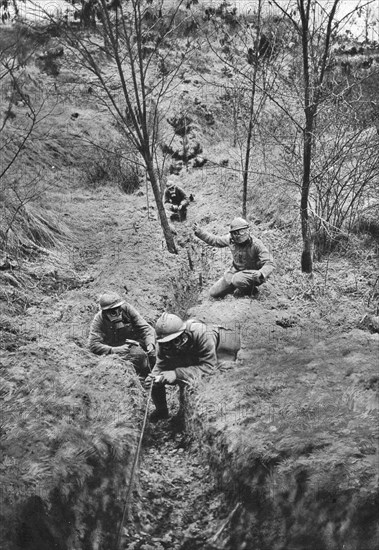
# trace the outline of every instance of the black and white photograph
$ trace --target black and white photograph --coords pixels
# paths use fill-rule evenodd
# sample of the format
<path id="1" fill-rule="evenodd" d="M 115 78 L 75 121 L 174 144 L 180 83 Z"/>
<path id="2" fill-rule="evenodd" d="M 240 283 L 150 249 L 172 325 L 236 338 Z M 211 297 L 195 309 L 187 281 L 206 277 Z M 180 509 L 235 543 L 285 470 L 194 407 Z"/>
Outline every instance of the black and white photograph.
<path id="1" fill-rule="evenodd" d="M 0 0 L 0 550 L 379 550 L 379 0 Z"/>

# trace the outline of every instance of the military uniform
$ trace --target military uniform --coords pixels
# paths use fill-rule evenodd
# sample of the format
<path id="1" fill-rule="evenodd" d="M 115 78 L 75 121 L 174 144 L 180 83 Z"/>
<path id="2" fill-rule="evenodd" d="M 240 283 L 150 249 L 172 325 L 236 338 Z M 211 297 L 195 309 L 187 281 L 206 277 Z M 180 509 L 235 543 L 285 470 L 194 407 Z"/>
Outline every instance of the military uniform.
<path id="1" fill-rule="evenodd" d="M 184 221 L 187 215 L 187 208 L 189 204 L 189 201 L 184 191 L 178 186 L 174 186 L 174 191 L 172 192 L 168 189 L 165 190 L 164 195 L 164 201 L 166 210 L 171 220 L 175 220 Z M 177 209 L 180 207 L 180 210 Z"/>
<path id="2" fill-rule="evenodd" d="M 224 296 L 237 288 L 246 291 L 250 291 L 255 287 L 265 282 L 275 267 L 273 257 L 264 244 L 256 237 L 250 236 L 248 240 L 242 243 L 236 243 L 232 238 L 230 233 L 220 236 L 214 235 L 199 228 L 196 228 L 195 235 L 209 245 L 222 248 L 227 246 L 231 250 L 233 261 L 232 265 L 227 269 L 223 275 L 210 289 L 210 295 L 215 298 Z M 260 280 L 256 281 L 256 272 L 260 271 Z"/>
<path id="3" fill-rule="evenodd" d="M 106 355 L 117 352 L 114 348 L 124 346 L 126 340 L 136 340 L 140 345 L 130 345 L 129 350 L 126 349 L 122 356 L 131 361 L 134 365 L 138 373 L 145 376 L 150 372 L 148 357 L 146 349 L 149 344 L 155 345 L 155 335 L 154 330 L 137 311 L 134 307 L 124 301 L 121 307 L 121 320 L 115 323 L 109 321 L 105 311 L 99 311 L 95 316 L 91 324 L 88 342 L 89 349 L 94 353 L 98 355 Z M 154 363 L 155 358 L 150 357 L 150 363 Z"/>
<path id="4" fill-rule="evenodd" d="M 208 325 L 194 319 L 190 319 L 185 322 L 185 327 L 184 334 L 188 335 L 188 341 L 184 348 L 168 356 L 158 343 L 157 362 L 151 374 L 155 377 L 166 371 L 175 371 L 176 377 L 175 383 L 182 387 L 187 384 L 196 382 L 203 375 L 210 375 L 214 373 L 218 366 L 218 360 L 217 353 L 220 349 L 223 353 L 233 354 L 235 356 L 240 347 L 240 338 L 236 331 L 227 329 L 221 326 L 212 325 Z M 152 399 L 158 411 L 167 410 L 166 391 L 164 385 L 158 384 L 154 384 L 152 391 Z"/>

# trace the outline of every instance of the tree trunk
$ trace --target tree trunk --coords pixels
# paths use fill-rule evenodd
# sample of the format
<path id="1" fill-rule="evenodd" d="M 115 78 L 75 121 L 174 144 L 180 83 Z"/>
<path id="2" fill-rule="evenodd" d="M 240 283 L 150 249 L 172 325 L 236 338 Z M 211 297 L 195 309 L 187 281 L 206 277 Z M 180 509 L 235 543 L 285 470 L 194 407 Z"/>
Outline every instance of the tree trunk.
<path id="1" fill-rule="evenodd" d="M 304 134 L 303 157 L 303 175 L 301 191 L 301 225 L 303 245 L 303 250 L 301 260 L 301 266 L 302 272 L 311 273 L 313 268 L 312 261 L 312 241 L 309 223 L 308 201 L 309 197 L 311 168 L 313 136 L 313 128 L 317 111 L 313 102 L 313 94 L 311 82 L 309 52 L 309 11 L 311 4 L 309 0 L 300 0 L 299 5 L 302 24 L 301 34 L 302 40 L 304 91 L 304 100 L 305 122 Z"/>
<path id="2" fill-rule="evenodd" d="M 245 162 L 243 176 L 243 186 L 242 209 L 242 215 L 245 219 L 247 215 L 247 198 L 248 176 L 249 166 L 250 162 L 251 146 L 253 129 L 254 109 L 255 97 L 256 85 L 257 71 L 258 59 L 256 59 L 256 64 L 254 69 L 253 82 L 250 105 L 249 122 L 247 140 L 246 147 Z"/>
<path id="3" fill-rule="evenodd" d="M 169 226 L 161 195 L 160 189 L 154 168 L 152 159 L 148 158 L 147 160 L 145 157 L 147 172 L 149 176 L 155 199 L 159 215 L 162 228 L 167 246 L 167 248 L 170 253 L 177 254 L 177 250 L 173 236 Z"/>
<path id="4" fill-rule="evenodd" d="M 242 210 L 242 215 L 245 219 L 247 215 L 247 194 L 248 174 L 250 159 L 252 135 L 254 124 L 254 112 L 255 102 L 256 86 L 259 62 L 259 48 L 254 48 L 254 64 L 251 95 L 249 114 L 249 121 L 246 148 L 245 162 L 243 178 L 243 187 Z M 257 23 L 258 29 L 258 34 L 257 38 L 258 44 L 261 33 L 261 22 L 262 0 L 259 0 L 258 5 L 258 19 Z"/>
<path id="5" fill-rule="evenodd" d="M 312 241 L 309 235 L 308 237 L 303 238 L 303 249 L 301 259 L 301 268 L 303 273 L 312 273 L 313 269 L 312 260 Z"/>
<path id="6" fill-rule="evenodd" d="M 309 111 L 306 115 L 306 127 L 304 133 L 303 167 L 303 176 L 301 192 L 301 223 L 303 246 L 303 250 L 301 260 L 301 268 L 304 273 L 312 273 L 313 266 L 312 263 L 312 239 L 309 224 L 308 201 L 309 197 L 311 164 L 312 152 L 312 140 L 313 118 L 313 114 Z"/>
<path id="7" fill-rule="evenodd" d="M 246 147 L 245 161 L 243 175 L 243 185 L 242 208 L 242 216 L 246 219 L 247 211 L 247 193 L 248 179 L 248 175 L 250 156 L 251 147 L 252 129 L 252 113 L 250 110 L 250 117 L 248 131 Z"/>

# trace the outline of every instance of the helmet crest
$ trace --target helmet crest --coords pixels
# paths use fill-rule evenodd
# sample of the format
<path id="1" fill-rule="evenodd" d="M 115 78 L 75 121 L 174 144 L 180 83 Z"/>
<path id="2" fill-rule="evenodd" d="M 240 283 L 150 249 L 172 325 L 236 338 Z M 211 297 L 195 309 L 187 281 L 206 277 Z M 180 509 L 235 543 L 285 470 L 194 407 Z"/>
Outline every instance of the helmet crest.
<path id="1" fill-rule="evenodd" d="M 183 333 L 186 327 L 186 323 L 181 320 L 178 316 L 173 314 L 163 313 L 156 323 L 155 331 L 156 333 L 158 343 L 168 342 Z"/>
<path id="2" fill-rule="evenodd" d="M 111 291 L 105 293 L 100 297 L 99 302 L 101 310 L 104 311 L 118 307 L 124 303 L 124 300 L 115 292 Z"/>
<path id="3" fill-rule="evenodd" d="M 230 225 L 230 232 L 236 231 L 240 229 L 246 228 L 250 227 L 249 226 L 248 222 L 244 219 L 240 217 L 237 217 L 233 219 Z"/>

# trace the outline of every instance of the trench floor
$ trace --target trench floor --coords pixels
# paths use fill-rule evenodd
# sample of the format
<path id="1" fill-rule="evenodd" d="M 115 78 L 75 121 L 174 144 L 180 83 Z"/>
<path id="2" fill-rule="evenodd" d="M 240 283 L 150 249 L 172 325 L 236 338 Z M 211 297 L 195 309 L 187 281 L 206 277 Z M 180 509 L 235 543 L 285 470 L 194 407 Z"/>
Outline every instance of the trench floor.
<path id="1" fill-rule="evenodd" d="M 161 550 L 165 549 L 180 550 L 222 550 L 227 542 L 227 521 L 229 510 L 223 494 L 219 489 L 208 464 L 204 462 L 197 444 L 186 435 L 183 421 L 172 401 L 177 397 L 174 387 L 169 398 L 173 415 L 170 419 L 153 424 L 147 424 L 145 434 L 138 474 L 139 486 L 134 492 L 133 511 L 125 523 L 122 550 Z"/>

